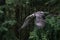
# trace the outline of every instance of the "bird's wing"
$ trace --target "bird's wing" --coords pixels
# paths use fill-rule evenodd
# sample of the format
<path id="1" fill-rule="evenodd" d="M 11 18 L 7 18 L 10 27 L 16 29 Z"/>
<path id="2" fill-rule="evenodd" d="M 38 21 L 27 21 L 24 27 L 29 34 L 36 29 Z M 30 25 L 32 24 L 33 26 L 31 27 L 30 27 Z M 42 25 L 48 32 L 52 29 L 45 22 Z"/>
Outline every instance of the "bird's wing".
<path id="1" fill-rule="evenodd" d="M 30 15 L 26 17 L 26 18 L 23 24 L 20 29 L 22 29 L 26 27 L 29 23 L 30 20 L 35 17 L 34 13 Z"/>

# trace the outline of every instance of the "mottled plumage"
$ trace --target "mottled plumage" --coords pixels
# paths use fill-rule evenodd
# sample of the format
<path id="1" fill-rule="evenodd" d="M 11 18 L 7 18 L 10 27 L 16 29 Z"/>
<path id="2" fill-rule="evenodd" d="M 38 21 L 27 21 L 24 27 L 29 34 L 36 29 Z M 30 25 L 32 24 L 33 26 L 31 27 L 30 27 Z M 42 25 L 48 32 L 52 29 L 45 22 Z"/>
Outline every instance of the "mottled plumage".
<path id="1" fill-rule="evenodd" d="M 28 25 L 30 20 L 33 21 L 31 19 L 35 17 L 35 21 L 34 19 L 35 24 L 38 29 L 43 28 L 45 25 L 45 18 L 44 20 L 45 17 L 44 16 L 46 15 L 44 14 L 49 12 L 37 11 L 39 12 L 34 12 L 34 13 L 26 17 L 26 18 L 21 28 L 19 29 L 21 29 L 27 26 Z M 43 17 L 44 17 L 44 18 L 43 18 Z"/>
<path id="2" fill-rule="evenodd" d="M 39 29 L 44 27 L 45 25 L 45 19 L 43 17 L 45 16 L 43 11 L 39 11 L 35 13 L 34 13 L 36 18 L 35 19 L 35 24 L 38 28 Z"/>

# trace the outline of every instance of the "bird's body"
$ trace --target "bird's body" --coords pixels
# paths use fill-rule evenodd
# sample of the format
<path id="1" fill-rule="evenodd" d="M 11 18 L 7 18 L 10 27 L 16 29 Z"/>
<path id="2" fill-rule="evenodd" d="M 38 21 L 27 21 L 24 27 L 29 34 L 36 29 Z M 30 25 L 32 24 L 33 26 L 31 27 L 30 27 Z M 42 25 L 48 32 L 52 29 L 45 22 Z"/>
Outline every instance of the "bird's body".
<path id="1" fill-rule="evenodd" d="M 43 17 L 45 16 L 43 11 L 39 11 L 32 14 L 35 14 L 32 16 L 35 16 L 35 21 L 34 19 L 35 25 L 36 25 L 38 29 L 43 28 L 45 25 L 45 19 Z"/>
<path id="2" fill-rule="evenodd" d="M 29 23 L 30 19 L 32 21 L 31 19 L 35 18 L 34 22 L 36 23 L 34 23 L 38 29 L 43 28 L 45 25 L 45 18 L 44 20 L 45 16 L 46 15 L 44 14 L 49 12 L 38 11 L 36 12 L 35 12 L 32 14 L 26 17 L 26 18 L 21 28 L 19 29 L 22 29 L 27 26 L 30 22 Z"/>

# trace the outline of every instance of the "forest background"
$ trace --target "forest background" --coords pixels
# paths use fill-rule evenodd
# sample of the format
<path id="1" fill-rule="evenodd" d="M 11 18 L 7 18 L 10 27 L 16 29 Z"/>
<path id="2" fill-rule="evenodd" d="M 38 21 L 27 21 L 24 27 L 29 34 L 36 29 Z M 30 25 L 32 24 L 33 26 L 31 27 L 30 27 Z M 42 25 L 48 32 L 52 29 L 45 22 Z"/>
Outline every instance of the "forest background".
<path id="1" fill-rule="evenodd" d="M 0 40 L 29 40 L 27 39 L 32 40 L 38 40 L 38 36 L 35 35 L 36 32 L 35 31 L 31 32 L 33 28 L 33 25 L 35 24 L 31 23 L 30 23 L 29 27 L 25 28 L 22 30 L 18 31 L 19 29 L 22 25 L 26 17 L 36 11 L 40 10 L 49 12 L 49 14 L 50 15 L 46 16 L 46 21 L 47 21 L 45 30 L 42 30 L 41 34 L 42 38 L 41 36 L 42 40 L 60 40 L 60 0 L 0 0 Z"/>

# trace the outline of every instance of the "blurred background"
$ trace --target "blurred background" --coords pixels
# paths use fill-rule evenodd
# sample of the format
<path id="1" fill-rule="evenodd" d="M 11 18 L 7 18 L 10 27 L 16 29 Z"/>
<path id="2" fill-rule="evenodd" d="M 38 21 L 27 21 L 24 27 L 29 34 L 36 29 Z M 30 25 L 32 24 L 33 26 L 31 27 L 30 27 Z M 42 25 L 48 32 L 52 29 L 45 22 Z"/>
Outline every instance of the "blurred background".
<path id="1" fill-rule="evenodd" d="M 34 33 L 38 33 L 35 31 L 32 31 L 34 26 L 34 24 L 33 20 L 34 22 L 33 18 L 31 23 L 29 23 L 28 27 L 27 27 L 22 30 L 18 31 L 19 29 L 22 25 L 26 17 L 34 12 L 41 10 L 41 11 L 45 11 L 50 12 L 49 15 L 46 16 L 46 21 L 47 21 L 45 30 L 42 30 L 42 32 L 40 32 L 41 38 L 41 40 L 60 40 L 60 0 L 0 0 L 0 40 L 40 40 L 39 37 Z M 36 30 L 35 28 L 34 30 Z M 40 34 L 38 34 L 38 35 L 39 35 Z"/>

